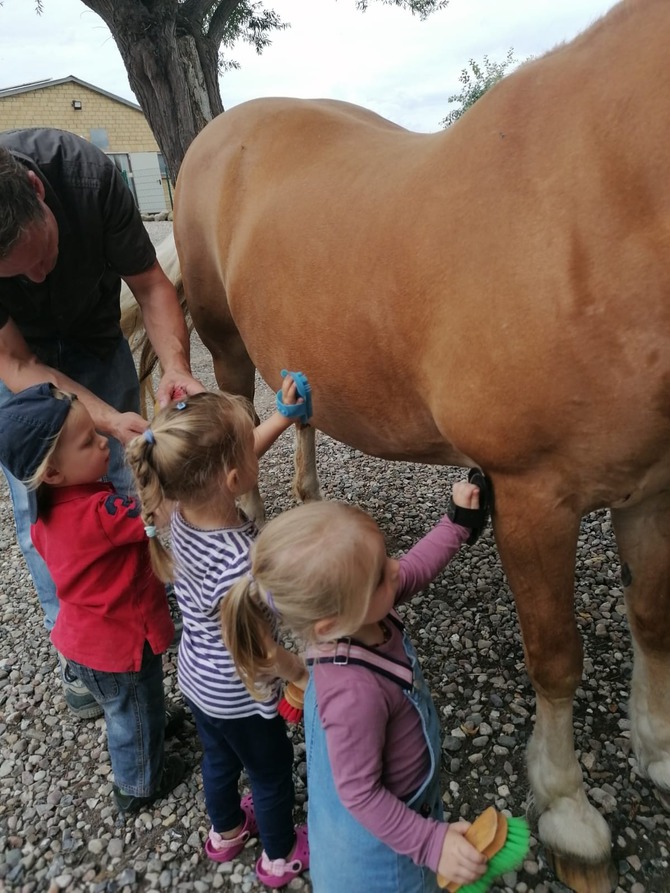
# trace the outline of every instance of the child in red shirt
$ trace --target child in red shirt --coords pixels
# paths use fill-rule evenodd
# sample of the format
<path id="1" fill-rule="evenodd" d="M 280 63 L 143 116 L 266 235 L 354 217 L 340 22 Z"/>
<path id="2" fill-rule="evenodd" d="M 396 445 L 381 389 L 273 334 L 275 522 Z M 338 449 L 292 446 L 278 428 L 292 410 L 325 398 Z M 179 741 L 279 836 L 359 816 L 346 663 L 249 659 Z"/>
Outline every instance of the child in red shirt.
<path id="1" fill-rule="evenodd" d="M 114 493 L 112 485 L 101 481 L 109 465 L 108 439 L 95 430 L 92 418 L 82 402 L 44 382 L 16 394 L 0 408 L 0 462 L 37 493 L 31 535 L 54 580 L 61 608 L 51 635 L 54 646 L 67 659 L 69 670 L 84 683 L 104 712 L 110 757 L 115 780 L 113 794 L 119 810 L 131 813 L 168 794 L 183 778 L 186 768 L 178 756 L 163 757 L 167 719 L 174 728 L 183 720 L 183 709 L 165 711 L 161 654 L 170 646 L 174 632 L 164 588 L 151 569 L 147 539 L 137 500 Z"/>

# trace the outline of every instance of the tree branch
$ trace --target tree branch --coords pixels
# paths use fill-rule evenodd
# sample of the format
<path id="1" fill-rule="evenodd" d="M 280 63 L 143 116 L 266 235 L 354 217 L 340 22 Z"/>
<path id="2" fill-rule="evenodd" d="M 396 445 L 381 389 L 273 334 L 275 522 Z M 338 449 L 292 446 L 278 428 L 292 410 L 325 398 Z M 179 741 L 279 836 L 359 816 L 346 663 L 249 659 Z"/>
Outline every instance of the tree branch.
<path id="1" fill-rule="evenodd" d="M 222 41 L 226 28 L 226 24 L 235 10 L 244 0 L 223 0 L 217 8 L 213 16 L 208 29 L 207 34 L 208 39 L 218 48 Z"/>
<path id="2" fill-rule="evenodd" d="M 202 30 L 203 21 L 211 11 L 221 0 L 185 0 L 180 6 L 180 14 L 192 23 L 197 22 Z"/>

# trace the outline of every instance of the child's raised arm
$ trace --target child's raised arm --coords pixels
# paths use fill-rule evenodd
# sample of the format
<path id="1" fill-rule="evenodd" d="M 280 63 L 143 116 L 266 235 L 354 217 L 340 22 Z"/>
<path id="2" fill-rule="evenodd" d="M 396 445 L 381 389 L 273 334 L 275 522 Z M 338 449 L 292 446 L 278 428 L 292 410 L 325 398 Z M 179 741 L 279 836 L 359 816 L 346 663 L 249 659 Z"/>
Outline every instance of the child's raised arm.
<path id="1" fill-rule="evenodd" d="M 468 526 L 471 521 L 482 527 L 486 524 L 490 507 L 490 497 L 487 488 L 483 494 L 478 484 L 463 480 L 454 483 L 449 511 L 433 529 L 429 532 L 404 555 L 400 559 L 400 577 L 396 603 L 402 603 L 420 591 L 446 567 L 462 545 L 472 540 L 473 532 Z M 461 515 L 466 512 L 465 519 Z"/>
<path id="2" fill-rule="evenodd" d="M 266 452 L 279 436 L 293 424 L 295 420 L 284 415 L 277 410 L 273 414 L 254 428 L 254 451 L 259 458 Z M 281 399 L 285 405 L 292 405 L 303 402 L 298 393 L 296 385 L 291 375 L 287 374 L 282 380 Z"/>

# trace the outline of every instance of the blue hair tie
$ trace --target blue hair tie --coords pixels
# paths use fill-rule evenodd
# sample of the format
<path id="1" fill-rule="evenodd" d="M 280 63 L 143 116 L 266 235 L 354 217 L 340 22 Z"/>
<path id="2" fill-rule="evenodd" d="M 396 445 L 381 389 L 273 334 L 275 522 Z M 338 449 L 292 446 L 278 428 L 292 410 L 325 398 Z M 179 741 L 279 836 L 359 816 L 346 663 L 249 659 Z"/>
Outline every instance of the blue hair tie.
<path id="1" fill-rule="evenodd" d="M 185 409 L 187 405 L 185 401 L 180 401 L 176 403 L 175 407 L 177 410 L 181 410 Z"/>
<path id="2" fill-rule="evenodd" d="M 144 527 L 147 538 L 155 538 L 157 535 L 157 529 L 155 525 L 148 525 Z"/>
<path id="3" fill-rule="evenodd" d="M 148 428 L 143 432 L 142 436 L 145 441 L 150 444 L 155 444 L 155 438 L 154 434 L 151 429 L 152 428 Z"/>

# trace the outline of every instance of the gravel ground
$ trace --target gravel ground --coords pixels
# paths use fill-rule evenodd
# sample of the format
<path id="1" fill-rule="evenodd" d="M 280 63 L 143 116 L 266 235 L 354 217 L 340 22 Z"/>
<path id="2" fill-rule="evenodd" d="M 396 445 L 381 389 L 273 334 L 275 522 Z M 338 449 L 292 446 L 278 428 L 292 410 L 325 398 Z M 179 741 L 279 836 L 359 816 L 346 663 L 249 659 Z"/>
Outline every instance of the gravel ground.
<path id="1" fill-rule="evenodd" d="M 161 891 L 250 893 L 263 890 L 252 869 L 260 848 L 254 840 L 233 864 L 215 865 L 203 857 L 202 843 L 208 827 L 198 766 L 201 752 L 191 723 L 168 747 L 180 753 L 193 769 L 188 777 L 168 798 L 136 817 L 121 822 L 111 802 L 110 766 L 103 721 L 78 722 L 67 712 L 61 692 L 54 654 L 42 625 L 42 614 L 15 541 L 9 496 L 3 482 L 0 497 L 0 890 L 102 893 Z M 442 776 L 447 818 L 472 818 L 490 804 L 523 815 L 528 793 L 523 754 L 533 725 L 534 696 L 524 669 L 520 635 L 512 601 L 489 529 L 472 549 L 462 551 L 440 577 L 404 609 L 441 717 L 443 731 Z M 588 792 L 611 825 L 620 878 L 616 893 L 666 893 L 670 892 L 669 845 L 670 820 L 646 780 L 639 776 L 631 752 L 626 704 L 632 657 L 612 530 L 605 512 L 584 519 L 579 545 L 576 591 L 577 620 L 585 642 L 586 668 L 575 706 L 575 741 Z M 358 503 L 378 520 L 393 554 L 407 549 L 445 512 L 450 483 L 462 476 L 460 470 L 374 460 L 321 435 L 317 455 L 324 497 Z M 289 433 L 262 459 L 260 483 L 270 517 L 291 506 L 292 439 Z M 505 876 L 492 893 L 559 893 L 566 890 L 553 876 L 536 839 L 521 870 Z M 294 734 L 296 753 L 297 820 L 304 820 L 305 788 L 304 744 L 300 728 Z M 194 340 L 194 370 L 209 388 L 215 386 L 207 353 Z M 175 655 L 169 652 L 165 659 L 167 696 L 177 696 Z M 262 415 L 271 407 L 271 394 L 262 386 L 258 404 Z M 291 882 L 289 890 L 311 891 L 308 876 Z M 149 224 L 152 239 L 162 237 L 170 224 Z"/>

